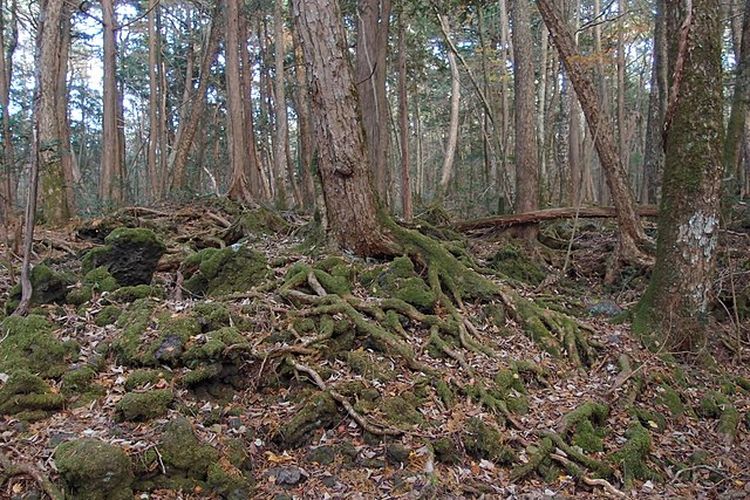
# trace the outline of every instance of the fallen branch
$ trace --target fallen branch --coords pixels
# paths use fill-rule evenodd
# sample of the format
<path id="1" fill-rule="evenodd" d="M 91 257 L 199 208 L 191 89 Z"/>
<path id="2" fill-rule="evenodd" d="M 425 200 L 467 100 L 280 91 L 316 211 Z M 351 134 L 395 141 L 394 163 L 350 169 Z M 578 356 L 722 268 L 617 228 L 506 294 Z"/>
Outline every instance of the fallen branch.
<path id="1" fill-rule="evenodd" d="M 576 218 L 616 218 L 616 212 L 614 207 L 562 207 L 515 214 L 495 216 L 454 223 L 453 228 L 458 231 L 465 232 L 483 229 L 505 229 L 513 226 L 536 223 L 550 220 Z M 658 208 L 653 206 L 636 207 L 636 213 L 642 217 L 658 217 Z"/>
<path id="2" fill-rule="evenodd" d="M 607 480 L 599 478 L 591 478 L 584 475 L 579 475 L 580 479 L 586 484 L 590 486 L 598 486 L 603 488 L 606 492 L 615 497 L 622 498 L 626 498 L 626 494 L 616 488 Z M 562 455 L 556 453 L 552 453 L 548 456 L 567 467 L 577 468 L 577 465 Z"/>

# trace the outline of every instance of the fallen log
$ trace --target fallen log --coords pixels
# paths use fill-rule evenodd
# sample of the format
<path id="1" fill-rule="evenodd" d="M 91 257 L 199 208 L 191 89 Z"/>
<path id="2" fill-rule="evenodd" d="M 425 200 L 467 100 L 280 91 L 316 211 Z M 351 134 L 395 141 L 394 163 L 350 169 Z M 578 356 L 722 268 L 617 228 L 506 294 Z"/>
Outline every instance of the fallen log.
<path id="1" fill-rule="evenodd" d="M 482 229 L 505 229 L 513 226 L 536 223 L 544 221 L 559 219 L 580 218 L 612 218 L 616 217 L 615 207 L 592 207 L 582 207 L 578 209 L 571 207 L 554 208 L 516 214 L 504 215 L 488 217 L 454 223 L 452 228 L 463 233 Z M 651 205 L 636 207 L 637 214 L 642 217 L 656 217 L 658 213 L 658 207 Z"/>

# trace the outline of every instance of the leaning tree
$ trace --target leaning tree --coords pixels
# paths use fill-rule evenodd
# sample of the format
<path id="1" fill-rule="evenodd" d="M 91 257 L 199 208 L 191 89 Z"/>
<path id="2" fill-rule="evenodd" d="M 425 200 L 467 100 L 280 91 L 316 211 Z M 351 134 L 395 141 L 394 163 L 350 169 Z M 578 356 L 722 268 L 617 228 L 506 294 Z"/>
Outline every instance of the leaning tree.
<path id="1" fill-rule="evenodd" d="M 421 232 L 399 226 L 383 209 L 373 186 L 355 82 L 350 62 L 338 0 L 293 0 L 293 15 L 300 37 L 305 61 L 317 143 L 319 150 L 318 164 L 331 236 L 341 248 L 363 257 L 408 257 L 437 298 L 443 318 L 428 317 L 398 301 L 385 302 L 381 307 L 394 308 L 411 319 L 428 323 L 436 335 L 456 335 L 463 347 L 482 351 L 482 347 L 476 340 L 476 330 L 462 312 L 465 299 L 497 299 L 503 303 L 511 316 L 524 327 L 526 332 L 551 352 L 566 351 L 576 364 L 593 354 L 581 327 L 571 318 L 559 312 L 547 309 L 523 297 L 512 286 L 484 277 L 484 270 L 458 245 L 438 240 Z M 370 332 L 385 337 L 363 322 L 351 297 L 338 299 L 327 294 L 322 300 L 340 312 L 349 313 L 356 324 L 360 324 Z M 301 272 L 297 279 L 304 281 L 306 276 Z M 383 317 L 381 310 L 374 317 Z"/>
<path id="2" fill-rule="evenodd" d="M 693 0 L 691 9 L 676 1 L 667 2 L 667 39 L 671 41 L 668 54 L 671 79 L 669 101 L 666 114 L 665 162 L 657 244 L 657 259 L 649 286 L 638 307 L 633 329 L 647 335 L 646 339 L 658 340 L 670 348 L 693 348 L 701 338 L 702 322 L 707 312 L 717 245 L 722 167 L 723 136 L 721 35 L 722 29 L 719 0 Z"/>

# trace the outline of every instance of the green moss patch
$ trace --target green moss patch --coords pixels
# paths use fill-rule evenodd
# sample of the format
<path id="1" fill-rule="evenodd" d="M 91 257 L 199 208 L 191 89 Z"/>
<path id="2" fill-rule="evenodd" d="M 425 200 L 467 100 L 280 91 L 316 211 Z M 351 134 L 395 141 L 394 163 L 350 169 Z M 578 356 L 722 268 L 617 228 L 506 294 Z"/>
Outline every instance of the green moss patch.
<path id="1" fill-rule="evenodd" d="M 53 393 L 51 388 L 42 378 L 25 370 L 17 370 L 12 372 L 8 380 L 0 390 L 0 414 L 9 415 L 15 415 L 23 419 L 34 420 L 45 417 L 51 412 L 61 409 L 64 403 L 63 395 Z"/>
<path id="2" fill-rule="evenodd" d="M 211 248 L 203 250 L 185 260 L 181 267 L 185 279 L 184 288 L 196 296 L 219 296 L 246 291 L 263 282 L 269 277 L 271 272 L 264 254 L 243 246 L 232 246 L 220 250 Z"/>
<path id="3" fill-rule="evenodd" d="M 54 456 L 55 464 L 65 485 L 66 497 L 84 500 L 131 500 L 133 496 L 133 485 L 134 479 L 131 462 L 125 452 L 119 448 L 95 439 L 81 439 L 61 444 L 56 450 Z"/>
<path id="4" fill-rule="evenodd" d="M 56 272 L 44 264 L 38 264 L 31 269 L 30 276 L 30 281 L 32 285 L 32 293 L 30 306 L 34 306 L 53 303 L 60 304 L 65 303 L 68 292 L 68 287 L 75 283 L 75 279 L 71 276 L 66 274 Z M 5 305 L 6 314 L 11 314 L 17 307 L 21 299 L 21 285 L 17 284 L 10 290 L 9 297 Z"/>
<path id="5" fill-rule="evenodd" d="M 400 299 L 424 311 L 431 311 L 435 304 L 436 298 L 435 294 L 420 276 L 416 274 L 412 261 L 407 257 L 398 257 L 385 267 L 375 268 L 363 273 L 361 277 L 362 283 L 376 296 Z"/>
<path id="6" fill-rule="evenodd" d="M 298 448 L 310 442 L 318 429 L 331 427 L 339 421 L 339 416 L 335 401 L 327 392 L 321 392 L 305 400 L 301 405 L 292 419 L 281 427 L 275 435 L 274 440 L 278 445 L 285 449 L 292 448 Z"/>
<path id="7" fill-rule="evenodd" d="M 468 454 L 476 459 L 484 459 L 499 463 L 512 463 L 515 459 L 515 455 L 512 449 L 505 445 L 503 436 L 497 429 L 485 423 L 477 417 L 472 417 L 466 424 L 465 430 L 462 434 L 462 440 L 465 449 Z"/>
<path id="8" fill-rule="evenodd" d="M 518 246 L 513 244 L 507 244 L 496 252 L 490 260 L 490 267 L 508 277 L 518 281 L 534 285 L 538 285 L 543 281 L 547 274 L 540 265 L 525 255 L 524 250 Z"/>
<path id="9" fill-rule="evenodd" d="M 122 420 L 139 421 L 144 421 L 163 416 L 167 413 L 168 408 L 174 399 L 174 392 L 170 389 L 157 389 L 144 392 L 128 392 L 116 405 L 117 417 Z"/>
<path id="10" fill-rule="evenodd" d="M 114 305 L 106 305 L 100 312 L 96 314 L 94 321 L 96 325 L 101 327 L 109 325 L 115 323 L 119 318 L 123 311 L 118 306 Z"/>
<path id="11" fill-rule="evenodd" d="M 44 317 L 32 314 L 26 317 L 11 316 L 0 322 L 0 331 L 7 335 L 0 348 L 0 372 L 9 372 L 19 369 L 25 369 L 38 374 L 46 378 L 53 378 L 61 376 L 66 370 L 69 363 L 78 350 L 74 343 L 62 343 L 52 335 L 53 326 Z"/>
<path id="12" fill-rule="evenodd" d="M 127 391 L 131 391 L 142 388 L 149 384 L 155 384 L 164 379 L 168 380 L 170 378 L 168 372 L 160 370 L 150 369 L 140 369 L 132 372 L 127 378 L 125 382 L 125 388 Z"/>
<path id="13" fill-rule="evenodd" d="M 626 433 L 627 440 L 623 447 L 612 456 L 612 460 L 616 463 L 620 465 L 622 472 L 624 485 L 629 491 L 634 485 L 634 480 L 657 480 L 659 477 L 657 473 L 650 468 L 647 463 L 651 447 L 651 439 L 648 430 L 639 423 L 641 422 L 635 422 Z"/>

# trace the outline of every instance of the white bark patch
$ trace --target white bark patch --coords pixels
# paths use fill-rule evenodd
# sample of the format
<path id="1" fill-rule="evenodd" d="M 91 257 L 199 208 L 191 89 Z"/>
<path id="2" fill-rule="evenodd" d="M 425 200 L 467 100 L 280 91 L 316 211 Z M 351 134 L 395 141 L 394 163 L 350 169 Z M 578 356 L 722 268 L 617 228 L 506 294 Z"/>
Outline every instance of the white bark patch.
<path id="1" fill-rule="evenodd" d="M 687 223 L 679 225 L 676 245 L 681 249 L 682 256 L 689 264 L 697 269 L 705 269 L 711 261 L 717 246 L 717 239 L 718 217 L 714 214 L 706 214 L 700 211 L 691 216 Z M 691 293 L 693 302 L 704 312 L 707 308 L 707 287 L 705 283 L 694 283 Z"/>

